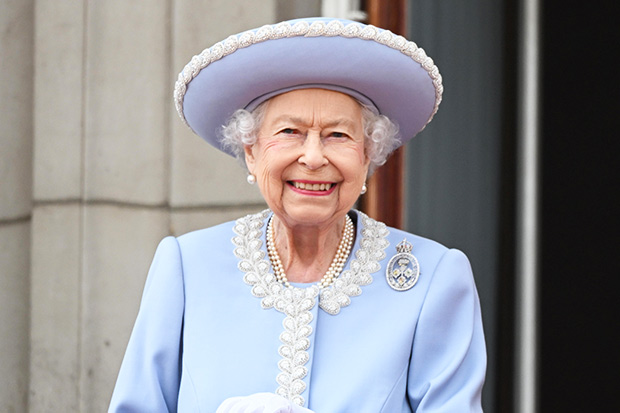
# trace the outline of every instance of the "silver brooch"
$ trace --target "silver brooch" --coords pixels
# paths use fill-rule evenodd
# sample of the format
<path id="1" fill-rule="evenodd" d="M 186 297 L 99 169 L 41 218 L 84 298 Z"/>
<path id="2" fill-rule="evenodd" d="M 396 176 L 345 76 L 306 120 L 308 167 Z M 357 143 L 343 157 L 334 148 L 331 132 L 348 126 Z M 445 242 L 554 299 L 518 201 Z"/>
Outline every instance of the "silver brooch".
<path id="1" fill-rule="evenodd" d="M 390 260 L 386 269 L 386 279 L 390 287 L 398 291 L 405 291 L 410 289 L 417 283 L 420 273 L 418 260 L 411 253 L 413 246 L 405 239 L 396 246 L 397 252 Z"/>

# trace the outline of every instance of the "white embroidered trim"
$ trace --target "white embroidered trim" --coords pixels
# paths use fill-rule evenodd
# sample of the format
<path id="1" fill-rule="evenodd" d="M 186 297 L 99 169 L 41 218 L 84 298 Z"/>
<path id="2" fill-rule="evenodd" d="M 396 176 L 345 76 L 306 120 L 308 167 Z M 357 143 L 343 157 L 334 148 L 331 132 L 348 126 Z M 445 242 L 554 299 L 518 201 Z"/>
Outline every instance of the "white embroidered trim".
<path id="1" fill-rule="evenodd" d="M 371 40 L 385 45 L 410 57 L 424 68 L 431 78 L 435 89 L 435 103 L 434 108 L 425 126 L 430 122 L 436 113 L 442 98 L 443 89 L 442 78 L 437 67 L 424 50 L 402 36 L 393 34 L 390 30 L 383 30 L 371 25 L 364 25 L 354 22 L 345 25 L 339 20 L 326 21 L 315 21 L 311 24 L 305 21 L 299 21 L 294 24 L 283 22 L 273 25 L 266 25 L 255 31 L 247 31 L 238 35 L 233 35 L 202 51 L 199 55 L 195 55 L 179 74 L 174 89 L 174 98 L 176 110 L 185 124 L 189 126 L 184 116 L 183 109 L 183 101 L 189 82 L 195 78 L 201 70 L 205 68 L 211 63 L 239 49 L 268 40 L 300 36 L 310 37 L 325 36 L 338 36 Z"/>
<path id="2" fill-rule="evenodd" d="M 286 315 L 283 321 L 284 330 L 279 338 L 282 343 L 278 350 L 281 357 L 278 366 L 281 372 L 277 375 L 276 380 L 279 386 L 275 392 L 302 407 L 305 401 L 301 395 L 307 386 L 303 379 L 309 374 L 305 365 L 309 360 L 308 349 L 310 345 L 309 337 L 312 333 L 311 321 L 313 317 L 310 311 L 314 306 L 320 289 L 314 284 L 306 288 L 286 288 L 279 282 L 271 271 L 271 266 L 262 247 L 262 230 L 271 211 L 265 210 L 260 213 L 246 216 L 236 221 L 233 230 L 237 235 L 231 240 L 235 246 L 234 253 L 239 260 L 238 268 L 245 273 L 244 281 L 253 287 L 251 291 L 254 296 L 261 298 L 261 305 L 264 309 L 273 308 Z M 385 249 L 389 244 L 386 238 L 389 232 L 384 224 L 376 221 L 358 211 L 363 226 L 360 247 L 350 265 L 330 287 L 320 290 L 319 305 L 327 313 L 335 315 L 351 303 L 350 297 L 362 294 L 361 286 L 372 283 L 372 273 L 380 269 L 379 261 L 385 258 Z"/>
<path id="3" fill-rule="evenodd" d="M 361 232 L 362 236 L 360 243 L 361 248 L 356 251 L 355 256 L 356 258 L 351 261 L 350 269 L 343 271 L 339 277 L 335 280 L 331 287 L 321 290 L 319 304 L 322 309 L 328 313 L 334 315 L 338 314 L 341 308 L 349 305 L 351 301 L 350 297 L 362 294 L 361 286 L 370 284 L 373 280 L 370 274 L 379 271 L 380 267 L 379 261 L 385 258 L 385 249 L 390 245 L 386 238 L 389 233 L 384 223 L 373 220 L 359 211 L 357 216 L 361 217 L 363 228 Z"/>

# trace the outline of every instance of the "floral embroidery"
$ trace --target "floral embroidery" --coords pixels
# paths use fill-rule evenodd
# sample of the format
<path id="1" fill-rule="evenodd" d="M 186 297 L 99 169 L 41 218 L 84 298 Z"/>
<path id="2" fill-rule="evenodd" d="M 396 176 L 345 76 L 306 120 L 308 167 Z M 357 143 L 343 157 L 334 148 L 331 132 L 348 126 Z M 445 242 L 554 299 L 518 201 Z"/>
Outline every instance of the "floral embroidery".
<path id="1" fill-rule="evenodd" d="M 350 297 L 357 296 L 362 293 L 361 287 L 370 284 L 373 280 L 371 274 L 380 270 L 380 266 L 379 262 L 386 257 L 385 250 L 389 245 L 387 239 L 388 231 L 385 224 L 374 220 L 362 213 L 358 212 L 358 216 L 361 217 L 363 228 L 361 232 L 362 236 L 360 243 L 360 247 L 355 253 L 356 258 L 351 261 L 350 269 L 343 271 L 330 288 L 321 290 L 319 304 L 322 309 L 330 314 L 335 315 L 340 312 L 341 307 L 347 307 L 350 303 Z"/>
<path id="2" fill-rule="evenodd" d="M 303 380 L 309 372 L 305 366 L 309 359 L 310 336 L 313 332 L 310 324 L 313 318 L 311 311 L 319 297 L 319 307 L 330 314 L 335 315 L 351 303 L 350 297 L 362 294 L 361 287 L 372 283 L 372 274 L 380 269 L 379 261 L 385 258 L 385 250 L 389 244 L 386 238 L 389 232 L 384 224 L 370 218 L 361 212 L 357 212 L 362 225 L 360 246 L 350 264 L 350 268 L 342 272 L 339 278 L 330 286 L 321 290 L 314 284 L 306 288 L 291 287 L 287 288 L 277 281 L 263 248 L 263 229 L 271 212 L 267 210 L 248 216 L 238 219 L 233 228 L 236 235 L 231 239 L 235 246 L 234 253 L 239 260 L 238 268 L 245 273 L 243 281 L 252 286 L 251 292 L 256 297 L 261 298 L 261 306 L 265 309 L 273 308 L 286 315 L 283 321 L 284 330 L 279 337 L 282 344 L 277 350 L 282 358 L 278 364 L 280 372 L 275 379 L 279 385 L 275 392 L 299 405 L 303 405 L 305 401 L 301 394 L 306 389 L 306 384 Z"/>

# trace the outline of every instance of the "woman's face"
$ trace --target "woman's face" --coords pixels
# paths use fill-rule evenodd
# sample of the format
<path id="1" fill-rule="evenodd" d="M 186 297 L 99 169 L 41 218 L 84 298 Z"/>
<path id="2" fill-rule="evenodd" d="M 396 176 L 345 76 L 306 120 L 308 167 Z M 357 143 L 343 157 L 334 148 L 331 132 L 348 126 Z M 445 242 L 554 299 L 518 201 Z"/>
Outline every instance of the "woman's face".
<path id="1" fill-rule="evenodd" d="M 267 203 L 277 216 L 289 227 L 327 225 L 331 224 L 342 218 L 357 200 L 368 171 L 369 160 L 365 153 L 361 107 L 354 99 L 342 93 L 321 89 L 303 89 L 289 92 L 273 97 L 267 104 L 263 121 L 255 144 L 245 148 L 248 170 L 256 176 L 258 185 Z"/>

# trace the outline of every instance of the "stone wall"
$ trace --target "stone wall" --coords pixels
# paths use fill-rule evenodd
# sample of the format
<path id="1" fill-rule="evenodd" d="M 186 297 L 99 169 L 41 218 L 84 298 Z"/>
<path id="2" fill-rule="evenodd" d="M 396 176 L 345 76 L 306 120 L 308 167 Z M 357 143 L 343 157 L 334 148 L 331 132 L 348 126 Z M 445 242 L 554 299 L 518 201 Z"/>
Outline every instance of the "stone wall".
<path id="1" fill-rule="evenodd" d="M 177 74 L 195 53 L 235 32 L 274 22 L 281 15 L 275 0 L 165 0 L 141 1 L 111 0 L 101 1 L 4 0 L 0 5 L 0 255 L 0 412 L 47 411 L 105 411 L 137 311 L 146 273 L 158 241 L 168 234 L 178 234 L 225 221 L 265 207 L 259 192 L 245 183 L 244 171 L 231 159 L 206 145 L 182 124 L 173 109 L 172 90 Z"/>

